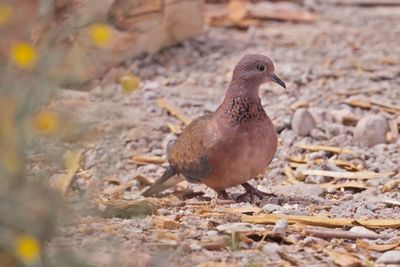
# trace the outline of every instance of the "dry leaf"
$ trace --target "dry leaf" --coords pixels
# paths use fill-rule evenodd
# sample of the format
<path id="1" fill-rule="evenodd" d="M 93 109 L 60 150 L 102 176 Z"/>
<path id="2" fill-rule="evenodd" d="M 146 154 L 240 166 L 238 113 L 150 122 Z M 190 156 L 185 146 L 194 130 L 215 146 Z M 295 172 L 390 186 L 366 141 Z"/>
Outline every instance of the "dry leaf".
<path id="1" fill-rule="evenodd" d="M 384 192 L 382 193 L 388 192 L 400 186 L 400 177 L 398 178 L 392 178 L 394 179 L 386 183 L 383 187 L 381 191 Z"/>
<path id="2" fill-rule="evenodd" d="M 148 186 L 154 183 L 154 179 L 144 176 L 140 174 L 138 175 L 137 175 L 133 178 L 135 179 L 139 182 L 141 186 Z"/>
<path id="3" fill-rule="evenodd" d="M 283 21 L 302 22 L 314 22 L 318 16 L 304 9 L 296 3 L 286 2 L 277 3 L 263 2 L 259 2 L 254 4 L 249 7 L 249 16 L 259 19 L 270 19 Z"/>
<path id="4" fill-rule="evenodd" d="M 341 183 L 342 184 L 327 183 L 319 184 L 320 187 L 326 189 L 330 188 L 335 189 L 345 188 L 360 189 L 366 189 L 371 188 L 364 183 L 362 182 L 353 181 L 349 181 L 351 182 Z"/>
<path id="5" fill-rule="evenodd" d="M 400 107 L 396 106 L 380 101 L 372 99 L 371 98 L 370 103 L 387 109 L 395 111 L 400 112 Z"/>
<path id="6" fill-rule="evenodd" d="M 125 183 L 123 183 L 115 187 L 107 188 L 103 191 L 103 194 L 108 195 L 112 195 L 116 194 L 121 193 L 127 189 L 133 186 L 133 181 L 129 181 Z"/>
<path id="7" fill-rule="evenodd" d="M 153 219 L 153 221 L 154 225 L 159 228 L 167 229 L 171 229 L 171 230 L 180 228 L 180 223 L 174 220 L 164 216 L 158 216 Z"/>
<path id="8" fill-rule="evenodd" d="M 341 91 L 337 91 L 336 94 L 341 95 L 349 96 L 358 94 L 362 94 L 375 93 L 382 91 L 381 90 L 380 88 L 351 88 L 353 89 L 349 89 Z"/>
<path id="9" fill-rule="evenodd" d="M 289 183 L 294 184 L 299 183 L 299 182 L 292 169 L 289 165 L 285 165 L 284 172 L 287 177 L 288 182 L 291 182 Z M 300 180 L 305 180 L 303 179 L 302 179 Z"/>
<path id="10" fill-rule="evenodd" d="M 390 237 L 382 235 L 381 235 L 374 233 L 357 233 L 349 231 L 338 229 L 316 228 L 306 228 L 305 227 L 304 232 L 306 235 L 310 235 L 321 238 L 326 239 L 336 238 L 339 239 L 347 239 L 354 240 L 363 238 L 364 239 L 387 239 Z"/>
<path id="11" fill-rule="evenodd" d="M 364 100 L 354 99 L 350 99 L 345 101 L 343 101 L 347 104 L 354 107 L 359 107 L 365 109 L 370 109 L 372 106 L 370 102 L 362 101 Z"/>
<path id="12" fill-rule="evenodd" d="M 363 171 L 364 172 L 344 172 L 346 171 L 340 172 L 331 171 L 319 170 L 311 170 L 305 169 L 307 170 L 302 170 L 302 174 L 307 175 L 318 175 L 335 178 L 357 179 L 374 179 L 384 177 L 390 177 L 396 174 L 395 172 L 389 172 L 379 173 Z"/>
<path id="13" fill-rule="evenodd" d="M 228 19 L 234 23 L 239 23 L 245 19 L 247 15 L 247 7 L 246 2 L 239 0 L 232 0 L 229 2 L 228 9 Z"/>
<path id="14" fill-rule="evenodd" d="M 316 151 L 325 151 L 340 154 L 352 154 L 354 153 L 350 150 L 342 148 L 330 146 L 308 145 L 310 144 L 298 144 L 294 146 L 307 150 Z"/>
<path id="15" fill-rule="evenodd" d="M 331 218 L 315 216 L 299 216 L 295 215 L 273 214 L 263 214 L 259 215 L 255 215 L 251 216 L 243 214 L 241 218 L 243 222 L 254 223 L 267 224 L 271 224 L 275 223 L 278 219 L 285 219 L 291 224 L 295 223 L 299 223 L 307 225 L 321 226 L 326 227 L 341 227 L 351 225 L 361 225 L 365 227 L 374 228 L 387 227 L 400 228 L 400 219 L 362 219 L 340 218 Z"/>
<path id="16" fill-rule="evenodd" d="M 309 107 L 310 104 L 309 101 L 305 100 L 300 100 L 290 105 L 290 109 L 295 110 L 301 108 L 305 108 Z"/>
<path id="17" fill-rule="evenodd" d="M 262 209 L 254 206 L 249 206 L 251 207 L 244 207 L 232 208 L 228 208 L 224 209 L 224 212 L 231 214 L 241 214 L 254 213 L 258 213 L 262 211 Z"/>
<path id="18" fill-rule="evenodd" d="M 166 110 L 172 115 L 174 116 L 181 121 L 186 125 L 188 125 L 191 121 L 191 119 L 178 107 L 169 102 L 165 99 L 164 98 L 160 98 L 158 101 L 158 105 Z"/>
<path id="19" fill-rule="evenodd" d="M 133 156 L 131 160 L 132 160 L 132 162 L 140 165 L 153 164 L 161 164 L 165 162 L 165 159 L 161 157 L 156 156 L 152 156 L 136 155 L 138 156 Z"/>
<path id="20" fill-rule="evenodd" d="M 360 259 L 353 255 L 348 253 L 343 253 L 337 252 L 333 250 L 328 249 L 324 249 L 323 251 L 332 258 L 333 261 L 340 266 L 344 267 L 361 266 L 362 266 L 362 261 L 361 263 Z"/>
<path id="21" fill-rule="evenodd" d="M 375 251 L 384 252 L 390 250 L 391 250 L 400 246 L 400 242 L 395 243 L 391 244 L 384 244 L 380 245 L 376 244 L 372 244 L 368 242 L 361 239 L 358 239 L 356 242 L 357 246 L 361 248 Z"/>

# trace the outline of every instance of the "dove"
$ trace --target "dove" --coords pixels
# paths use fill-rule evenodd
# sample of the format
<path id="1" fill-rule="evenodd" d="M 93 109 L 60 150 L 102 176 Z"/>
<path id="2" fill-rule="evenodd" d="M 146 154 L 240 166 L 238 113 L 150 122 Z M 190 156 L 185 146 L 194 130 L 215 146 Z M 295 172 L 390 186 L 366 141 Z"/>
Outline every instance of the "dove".
<path id="1" fill-rule="evenodd" d="M 174 185 L 184 177 L 189 183 L 202 183 L 214 190 L 218 193 L 218 197 L 228 199 L 226 189 L 240 185 L 244 187 L 245 193 L 238 197 L 236 201 L 243 201 L 249 196 L 252 203 L 255 196 L 262 198 L 271 194 L 258 190 L 247 181 L 264 173 L 267 167 L 273 158 L 277 148 L 277 136 L 275 127 L 263 108 L 259 94 L 260 85 L 271 80 L 286 89 L 286 85 L 274 72 L 274 65 L 271 59 L 261 54 L 247 54 L 241 58 L 235 67 L 223 101 L 214 112 L 200 117 L 192 121 L 172 144 L 168 145 L 167 154 L 169 165 L 162 176 L 141 195 L 146 196 L 153 196 Z"/>

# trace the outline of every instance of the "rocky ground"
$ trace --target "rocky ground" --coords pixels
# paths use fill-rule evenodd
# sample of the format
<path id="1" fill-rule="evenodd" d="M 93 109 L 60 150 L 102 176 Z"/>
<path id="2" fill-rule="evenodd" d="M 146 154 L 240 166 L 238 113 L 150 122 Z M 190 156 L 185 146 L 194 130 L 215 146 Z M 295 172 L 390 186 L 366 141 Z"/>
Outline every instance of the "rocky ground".
<path id="1" fill-rule="evenodd" d="M 324 5 L 315 5 L 319 18 L 313 23 L 299 24 L 268 21 L 244 31 L 232 28 L 210 28 L 202 35 L 151 55 L 132 60 L 109 72 L 99 86 L 88 92 L 64 91 L 54 101 L 54 108 L 64 111 L 94 132 L 94 136 L 79 144 L 83 151 L 84 162 L 73 180 L 67 196 L 74 208 L 88 197 L 91 205 L 103 211 L 111 201 L 123 206 L 106 218 L 84 213 L 62 227 L 57 238 L 49 244 L 49 251 L 72 250 L 96 266 L 194 266 L 209 262 L 209 266 L 370 266 L 391 262 L 400 264 L 400 224 L 392 225 L 384 219 L 400 219 L 399 185 L 400 173 L 400 140 L 397 136 L 400 116 L 400 7 L 370 7 Z M 222 202 L 215 199 L 215 193 L 204 186 L 182 183 L 158 199 L 143 199 L 140 194 L 148 184 L 161 175 L 165 166 L 165 148 L 168 141 L 175 138 L 185 124 L 159 105 L 159 98 L 167 101 L 182 114 L 192 119 L 215 110 L 223 98 L 234 64 L 246 53 L 260 53 L 270 56 L 275 63 L 276 73 L 286 82 L 288 89 L 284 91 L 276 85 L 266 84 L 260 89 L 263 106 L 274 122 L 279 134 L 279 147 L 266 175 L 250 183 L 265 191 L 274 192 L 277 196 L 258 201 L 254 204 Z M 123 91 L 119 84 L 105 81 L 129 69 L 141 78 L 141 88 L 130 94 Z M 253 216 L 273 214 L 284 215 L 265 225 L 259 224 L 244 214 Z M 356 173 L 353 180 L 318 171 L 342 172 L 347 171 Z M 315 223 L 293 221 L 295 215 L 321 219 Z M 362 221 L 333 225 L 331 218 L 348 218 Z M 378 173 L 369 180 L 358 175 L 363 171 Z M 318 148 L 300 145 L 333 146 L 340 151 Z M 234 194 L 241 192 L 242 188 L 233 188 L 229 191 Z M 362 222 L 377 219 L 372 227 Z M 324 231 L 322 235 L 311 236 L 313 231 Z M 343 229 L 334 239 L 328 235 Z M 349 232 L 360 236 L 349 237 Z M 315 174 L 307 170 L 318 170 Z M 64 146 L 73 147 L 69 142 Z"/>

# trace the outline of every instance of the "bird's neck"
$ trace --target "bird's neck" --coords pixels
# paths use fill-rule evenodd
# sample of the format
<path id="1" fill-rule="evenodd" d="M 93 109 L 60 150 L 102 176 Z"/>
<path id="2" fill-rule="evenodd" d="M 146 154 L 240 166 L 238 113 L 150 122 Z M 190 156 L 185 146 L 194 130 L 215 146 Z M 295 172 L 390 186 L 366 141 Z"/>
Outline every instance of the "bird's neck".
<path id="1" fill-rule="evenodd" d="M 264 120 L 267 116 L 262 106 L 260 98 L 258 93 L 259 91 L 259 85 L 257 84 L 252 85 L 252 87 L 248 84 L 235 83 L 231 82 L 229 86 L 225 97 L 217 112 L 222 114 L 222 116 L 229 120 L 233 124 L 240 124 L 238 125 L 246 124 L 250 122 L 256 122 Z"/>

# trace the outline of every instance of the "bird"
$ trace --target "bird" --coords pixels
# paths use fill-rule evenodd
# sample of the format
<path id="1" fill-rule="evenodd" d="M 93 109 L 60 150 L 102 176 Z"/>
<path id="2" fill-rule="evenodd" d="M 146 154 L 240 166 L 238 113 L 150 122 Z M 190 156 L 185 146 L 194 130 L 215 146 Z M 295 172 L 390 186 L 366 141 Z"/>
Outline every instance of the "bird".
<path id="1" fill-rule="evenodd" d="M 259 94 L 259 88 L 263 83 L 271 81 L 276 83 L 286 89 L 286 84 L 274 73 L 274 65 L 271 59 L 264 55 L 258 54 L 246 54 L 238 62 L 235 67 L 223 101 L 213 113 L 204 115 L 192 121 L 183 131 L 173 143 L 167 145 L 167 157 L 169 164 L 162 176 L 146 190 L 141 194 L 146 197 L 157 195 L 162 191 L 174 185 L 182 179 L 181 174 L 189 183 L 201 183 L 216 191 L 219 198 L 226 199 L 230 198 L 226 189 L 240 185 L 244 187 L 245 193 L 240 195 L 236 200 L 241 203 L 250 197 L 250 201 L 253 203 L 255 196 L 262 198 L 271 194 L 258 190 L 247 181 L 265 172 L 267 167 L 272 160 L 277 149 L 278 139 L 274 125 L 263 108 Z"/>

